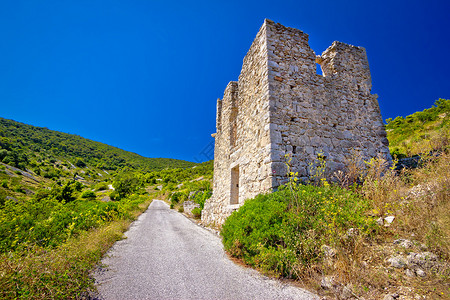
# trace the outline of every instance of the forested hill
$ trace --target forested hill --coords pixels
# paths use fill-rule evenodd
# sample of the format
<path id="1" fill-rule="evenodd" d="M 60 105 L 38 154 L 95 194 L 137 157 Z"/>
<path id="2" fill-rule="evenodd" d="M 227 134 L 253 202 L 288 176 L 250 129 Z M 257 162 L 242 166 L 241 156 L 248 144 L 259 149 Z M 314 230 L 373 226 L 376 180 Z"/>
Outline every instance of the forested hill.
<path id="1" fill-rule="evenodd" d="M 167 168 L 178 168 L 193 167 L 195 163 L 186 161 L 166 158 L 147 158 L 140 155 L 98 142 L 93 141 L 76 135 L 59 132 L 40 127 L 33 126 L 2 118 L 0 118 L 0 161 L 14 166 L 23 169 L 37 161 L 48 159 L 49 160 L 59 160 L 64 159 L 80 167 L 88 166 L 106 170 L 117 170 L 127 168 L 144 171 L 157 170 Z"/>

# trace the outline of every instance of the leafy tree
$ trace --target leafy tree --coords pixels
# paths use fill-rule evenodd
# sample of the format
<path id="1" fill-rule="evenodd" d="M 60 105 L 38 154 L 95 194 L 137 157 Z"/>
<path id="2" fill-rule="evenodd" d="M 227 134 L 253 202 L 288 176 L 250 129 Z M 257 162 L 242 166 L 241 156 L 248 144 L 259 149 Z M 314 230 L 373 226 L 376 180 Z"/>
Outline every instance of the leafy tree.
<path id="1" fill-rule="evenodd" d="M 0 162 L 8 153 L 9 152 L 5 149 L 0 149 Z"/>
<path id="2" fill-rule="evenodd" d="M 52 194 L 57 200 L 61 202 L 63 201 L 67 203 L 76 200 L 76 196 L 75 193 L 77 190 L 78 182 L 74 181 L 67 181 L 61 188 L 57 185 L 54 186 L 51 192 L 51 196 Z"/>
<path id="3" fill-rule="evenodd" d="M 88 190 L 84 192 L 83 192 L 81 196 L 83 198 L 91 199 L 95 199 L 96 197 L 95 192 L 91 191 L 92 190 Z"/>
<path id="4" fill-rule="evenodd" d="M 75 166 L 80 167 L 78 168 L 82 168 L 86 167 L 86 164 L 82 159 L 78 158 L 75 163 Z"/>
<path id="5" fill-rule="evenodd" d="M 130 173 L 127 173 L 116 176 L 116 177 L 113 183 L 113 186 L 117 194 L 119 199 L 124 198 L 129 195 L 137 191 L 140 187 L 140 183 L 138 178 L 134 175 Z"/>

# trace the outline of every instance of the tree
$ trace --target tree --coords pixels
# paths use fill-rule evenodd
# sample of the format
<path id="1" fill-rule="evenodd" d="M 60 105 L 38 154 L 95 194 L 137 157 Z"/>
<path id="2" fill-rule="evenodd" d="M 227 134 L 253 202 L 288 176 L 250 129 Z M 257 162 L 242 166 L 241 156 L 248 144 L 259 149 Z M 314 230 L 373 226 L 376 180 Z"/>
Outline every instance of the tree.
<path id="1" fill-rule="evenodd" d="M 113 186 L 117 194 L 119 199 L 124 198 L 129 195 L 137 191 L 140 187 L 140 183 L 137 177 L 130 173 L 126 174 L 121 174 L 116 177 L 113 183 Z"/>
<path id="2" fill-rule="evenodd" d="M 82 168 L 86 167 L 86 164 L 81 158 L 77 158 L 76 163 L 75 161 L 75 166 L 78 166 L 76 167 Z"/>
<path id="3" fill-rule="evenodd" d="M 64 201 L 67 203 L 76 200 L 76 197 L 75 192 L 77 189 L 77 182 L 73 181 L 67 181 L 61 188 L 57 185 L 54 186 L 51 192 L 52 195 L 59 201 Z"/>
<path id="4" fill-rule="evenodd" d="M 9 152 L 5 149 L 0 149 L 0 162 L 8 153 Z"/>

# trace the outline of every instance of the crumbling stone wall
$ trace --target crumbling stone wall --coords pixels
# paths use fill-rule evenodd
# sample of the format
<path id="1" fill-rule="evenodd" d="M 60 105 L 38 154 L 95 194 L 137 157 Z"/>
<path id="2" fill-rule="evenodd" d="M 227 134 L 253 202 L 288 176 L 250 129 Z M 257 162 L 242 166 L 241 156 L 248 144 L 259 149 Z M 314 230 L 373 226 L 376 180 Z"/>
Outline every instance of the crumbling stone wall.
<path id="1" fill-rule="evenodd" d="M 223 99 L 217 101 L 217 131 L 215 135 L 215 145 L 214 186 L 213 195 L 205 204 L 202 216 L 203 223 L 221 225 L 232 211 L 238 208 L 247 199 L 275 188 L 286 181 L 286 154 L 291 157 L 292 171 L 299 172 L 300 177 L 307 178 L 312 174 L 309 165 L 317 160 L 319 153 L 325 157 L 329 174 L 344 167 L 352 152 L 356 151 L 366 160 L 380 153 L 390 160 L 388 145 L 376 95 L 371 94 L 371 76 L 365 49 L 336 41 L 318 57 L 308 45 L 308 35 L 297 29 L 291 28 L 265 20 L 244 60 L 238 82 L 230 82 L 225 90 Z M 320 64 L 324 75 L 316 74 L 316 63 Z"/>

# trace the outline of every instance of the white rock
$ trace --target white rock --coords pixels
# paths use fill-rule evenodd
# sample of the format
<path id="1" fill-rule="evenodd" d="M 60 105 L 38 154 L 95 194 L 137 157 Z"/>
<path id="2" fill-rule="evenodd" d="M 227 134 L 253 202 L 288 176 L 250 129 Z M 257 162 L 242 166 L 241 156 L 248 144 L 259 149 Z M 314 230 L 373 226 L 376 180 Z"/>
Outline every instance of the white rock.
<path id="1" fill-rule="evenodd" d="M 405 274 L 409 277 L 415 277 L 415 272 L 409 269 L 408 268 L 405 272 Z"/>
<path id="2" fill-rule="evenodd" d="M 353 285 L 349 284 L 345 286 L 342 291 L 341 296 L 342 299 L 349 299 L 353 297 L 352 286 Z"/>
<path id="3" fill-rule="evenodd" d="M 426 273 L 421 269 L 417 269 L 416 272 L 417 276 L 421 277 L 425 277 L 426 275 Z"/>
<path id="4" fill-rule="evenodd" d="M 321 287 L 325 289 L 332 289 L 335 284 L 333 276 L 326 276 L 322 278 L 321 283 Z"/>
<path id="5" fill-rule="evenodd" d="M 398 239 L 394 241 L 394 244 L 399 245 L 399 246 L 407 249 L 413 247 L 413 243 L 409 240 L 405 239 Z"/>
<path id="6" fill-rule="evenodd" d="M 376 221 L 379 226 L 382 226 L 384 223 L 383 218 L 381 217 L 376 220 Z"/>
<path id="7" fill-rule="evenodd" d="M 397 257 L 392 257 L 387 260 L 391 265 L 393 267 L 398 268 L 402 268 L 406 266 L 407 264 L 407 260 L 402 256 L 395 256 Z"/>
<path id="8" fill-rule="evenodd" d="M 385 227 L 386 225 L 386 227 L 390 226 L 390 224 L 394 221 L 395 217 L 396 216 L 387 216 L 389 217 L 385 217 L 384 220 L 385 221 L 386 221 Z"/>

